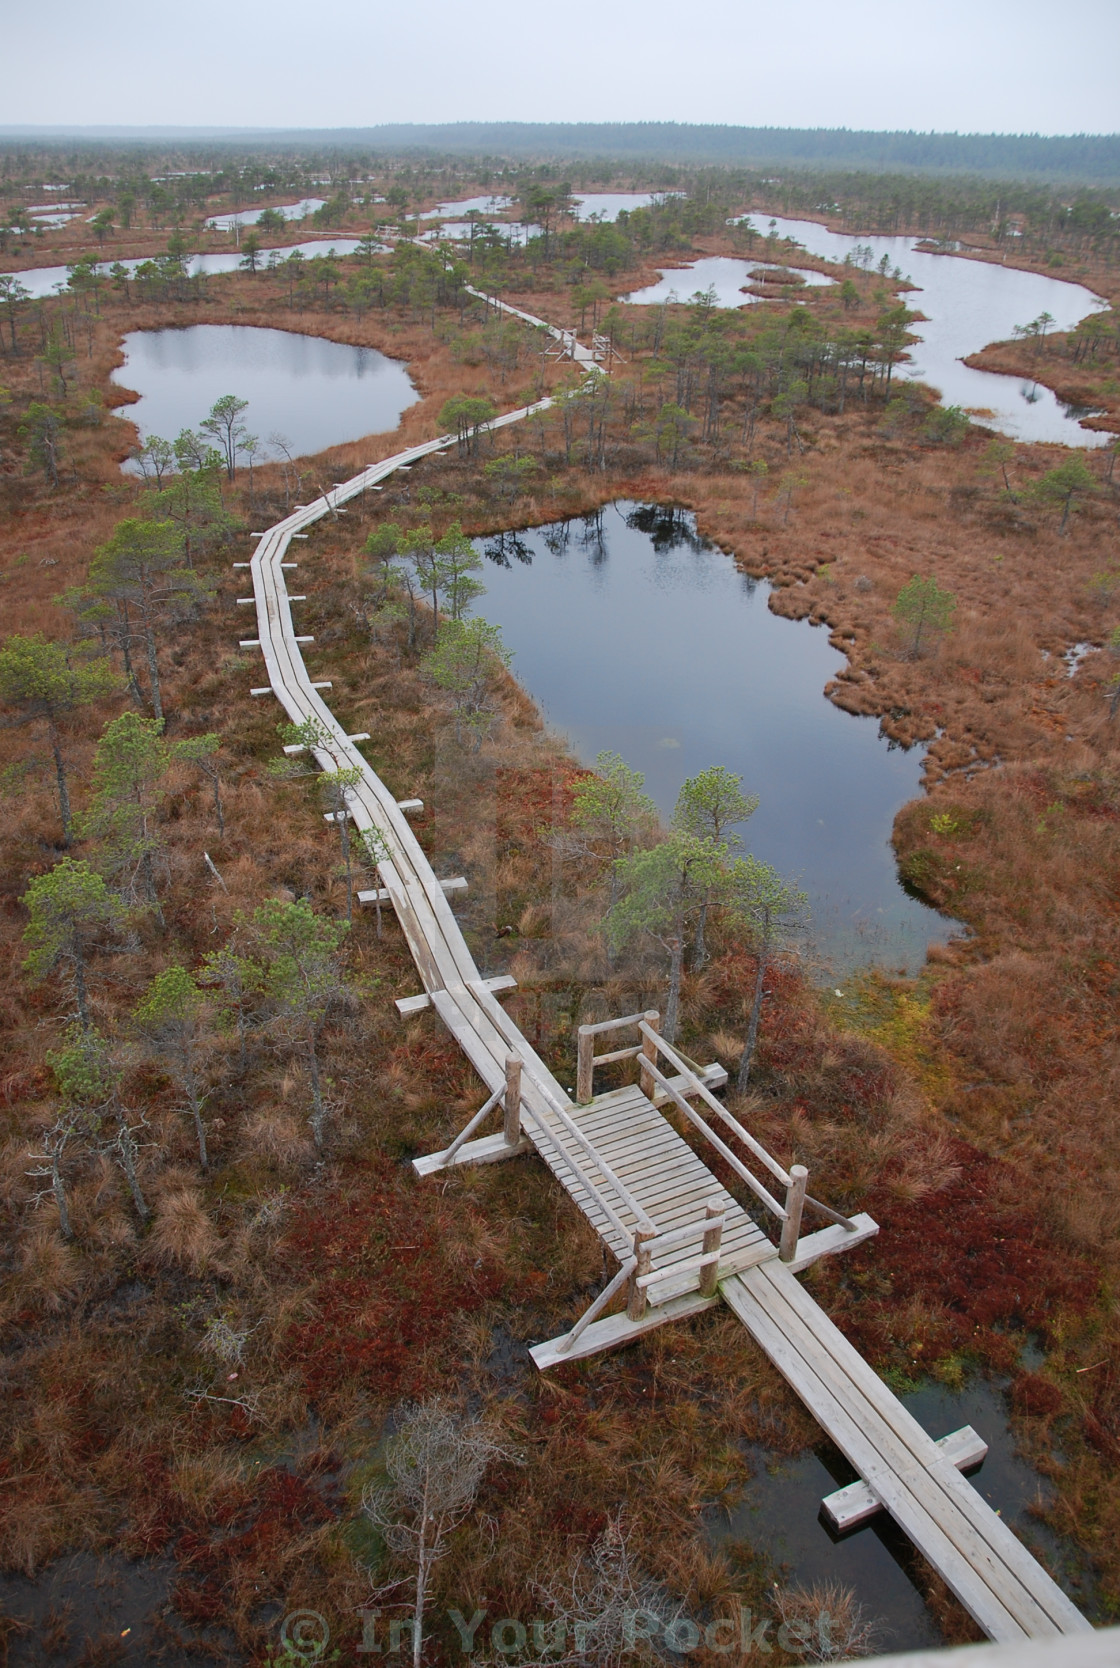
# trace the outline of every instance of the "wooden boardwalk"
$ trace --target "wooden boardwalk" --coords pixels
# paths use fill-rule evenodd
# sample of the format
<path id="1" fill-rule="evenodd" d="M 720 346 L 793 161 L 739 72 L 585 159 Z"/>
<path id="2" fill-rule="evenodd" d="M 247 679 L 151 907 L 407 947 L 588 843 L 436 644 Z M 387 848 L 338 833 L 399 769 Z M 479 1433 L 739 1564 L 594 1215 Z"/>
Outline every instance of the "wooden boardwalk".
<path id="1" fill-rule="evenodd" d="M 724 1079 L 718 1067 L 699 1071 L 658 1039 L 655 1015 L 629 1016 L 641 1040 L 605 1058 L 639 1057 L 643 1085 L 592 1096 L 590 1041 L 581 1062 L 582 1105 L 575 1104 L 501 1007 L 495 990 L 514 983 L 479 975 L 445 894 L 406 820 L 418 802 L 397 803 L 335 718 L 302 657 L 285 576 L 294 566 L 290 541 L 397 471 L 456 444 L 456 436 L 443 436 L 377 463 L 262 534 L 250 564 L 260 649 L 268 681 L 252 693 L 275 696 L 295 723 L 314 718 L 322 742 L 311 750 L 323 769 L 356 766 L 361 776 L 346 798 L 357 829 L 377 828 L 393 855 L 378 866 L 384 892 L 407 938 L 424 991 L 398 1004 L 406 1012 L 431 1005 L 461 1046 L 490 1096 L 466 1130 L 446 1151 L 415 1162 L 420 1175 L 461 1163 L 494 1162 L 535 1149 L 620 1263 L 619 1274 L 570 1333 L 532 1351 L 540 1367 L 577 1359 L 725 1301 L 863 1477 L 873 1497 L 893 1516 L 991 1638 L 1010 1641 L 1091 1630 L 1081 1614 L 959 1472 L 949 1454 L 921 1429 L 797 1281 L 796 1272 L 820 1256 L 845 1249 L 877 1231 L 868 1217 L 846 1220 L 806 1197 L 804 1171 L 783 1169 L 723 1108 L 712 1092 Z M 781 1225 L 780 1248 L 718 1180 L 657 1107 L 668 1101 L 703 1134 Z M 591 352 L 541 320 L 544 329 L 589 372 L 597 370 Z M 802 1205 L 824 1212 L 831 1224 L 812 1235 L 799 1234 Z M 548 399 L 496 419 L 491 428 L 517 422 L 550 404 Z M 494 1109 L 502 1112 L 503 1129 L 470 1139 Z M 626 1314 L 605 1313 L 615 1294 L 628 1298 Z"/>

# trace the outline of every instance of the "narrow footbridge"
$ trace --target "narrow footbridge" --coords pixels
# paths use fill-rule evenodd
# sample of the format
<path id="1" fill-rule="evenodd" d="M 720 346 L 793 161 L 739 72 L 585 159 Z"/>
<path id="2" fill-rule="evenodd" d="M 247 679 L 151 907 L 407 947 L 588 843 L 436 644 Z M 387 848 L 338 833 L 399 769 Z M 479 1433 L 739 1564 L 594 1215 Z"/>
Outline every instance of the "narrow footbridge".
<path id="1" fill-rule="evenodd" d="M 347 502 L 457 441 L 445 435 L 371 466 L 263 533 L 251 562 L 236 563 L 251 574 L 258 635 L 241 644 L 261 650 L 268 681 L 250 693 L 277 698 L 295 724 L 314 720 L 312 753 L 323 770 L 357 767 L 360 779 L 347 791 L 348 813 L 359 830 L 376 829 L 390 855 L 378 865 L 381 885 L 358 898 L 391 905 L 409 945 L 424 990 L 397 1001 L 403 1015 L 433 1008 L 476 1070 L 487 1094 L 478 1112 L 444 1151 L 414 1161 L 419 1175 L 535 1152 L 545 1162 L 618 1262 L 617 1275 L 567 1334 L 532 1349 L 540 1370 L 596 1354 L 723 1302 L 731 1308 L 859 1474 L 861 1481 L 828 1497 L 822 1507 L 837 1529 L 847 1529 L 886 1509 L 991 1638 L 1006 1641 L 1092 1631 L 1078 1610 L 961 1473 L 987 1450 L 970 1428 L 932 1440 L 802 1287 L 795 1275 L 819 1257 L 849 1249 L 878 1231 L 870 1217 L 845 1218 L 810 1195 L 803 1166 L 783 1167 L 723 1105 L 715 1092 L 727 1079 L 719 1066 L 700 1067 L 661 1037 L 654 1011 L 580 1028 L 576 1100 L 568 1095 L 497 1000 L 515 980 L 480 976 L 454 917 L 448 896 L 466 883 L 436 877 L 407 821 L 421 801 L 396 801 L 363 758 L 357 736 L 346 734 L 323 697 L 331 683 L 310 677 L 291 609 L 304 598 L 288 594 L 292 544 L 320 519 L 346 513 Z M 725 1189 L 671 1121 L 691 1128 L 718 1153 L 752 1199 L 750 1213 Z M 627 1058 L 638 1062 L 639 1084 L 595 1095 L 594 1068 Z M 595 375 L 592 351 L 545 324 L 561 349 Z M 494 420 L 492 428 L 518 422 L 551 403 L 547 399 Z M 630 1039 L 596 1056 L 597 1039 L 614 1033 Z M 800 1232 L 806 1211 L 826 1224 L 810 1234 Z M 758 1224 L 772 1218 L 778 1231 L 775 1241 Z M 488 1118 L 500 1116 L 500 1128 L 480 1134 Z"/>

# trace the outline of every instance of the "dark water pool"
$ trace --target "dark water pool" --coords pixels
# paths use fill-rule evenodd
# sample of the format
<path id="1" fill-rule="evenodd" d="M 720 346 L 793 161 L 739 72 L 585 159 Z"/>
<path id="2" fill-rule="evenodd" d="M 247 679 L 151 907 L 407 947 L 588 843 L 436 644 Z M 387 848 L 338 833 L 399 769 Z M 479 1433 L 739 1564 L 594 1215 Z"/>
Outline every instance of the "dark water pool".
<path id="1" fill-rule="evenodd" d="M 231 393 L 250 402 L 242 422 L 264 442 L 273 432 L 282 434 L 294 455 L 313 454 L 334 445 L 395 428 L 403 412 L 420 397 L 404 365 L 374 350 L 287 331 L 246 326 L 199 325 L 186 328 L 132 333 L 124 338 L 125 364 L 114 373 L 114 381 L 142 395 L 125 413 L 145 438 L 155 434 L 172 440 L 185 427 L 196 428 L 218 398 Z"/>
<path id="2" fill-rule="evenodd" d="M 718 763 L 742 775 L 745 790 L 760 795 L 760 807 L 743 832 L 745 846 L 801 885 L 811 898 L 811 940 L 832 978 L 872 961 L 913 973 L 921 966 L 929 941 L 946 939 L 957 925 L 906 894 L 899 881 L 889 833 L 897 810 L 920 791 L 921 749 L 892 748 L 881 738 L 876 720 L 846 714 L 825 699 L 822 688 L 844 663 L 824 629 L 778 617 L 767 606 L 769 587 L 742 574 L 728 555 L 697 536 L 690 513 L 621 502 L 592 517 L 478 543 L 488 555 L 479 612 L 502 627 L 516 676 L 587 764 L 602 750 L 614 750 L 646 775 L 646 788 L 667 817 L 685 778 Z"/>
<path id="3" fill-rule="evenodd" d="M 924 1561 L 885 1513 L 838 1538 L 820 1513 L 823 1496 L 855 1480 L 855 1472 L 828 1441 L 789 1460 L 759 1446 L 749 1452 L 754 1476 L 739 1500 L 726 1507 L 708 1507 L 704 1516 L 710 1540 L 732 1552 L 737 1543 L 746 1555 L 760 1555 L 774 1565 L 775 1579 L 783 1584 L 811 1586 L 818 1582 L 838 1582 L 853 1589 L 865 1610 L 879 1620 L 878 1652 L 916 1649 L 946 1643 L 920 1591 Z M 1009 1424 L 1005 1394 L 997 1384 L 978 1378 L 956 1392 L 932 1381 L 900 1399 L 928 1433 L 937 1439 L 969 1423 L 990 1446 L 982 1466 L 969 1474 L 972 1485 L 1042 1560 L 1074 1601 L 1092 1617 L 1093 1595 L 1089 1568 L 1035 1514 L 1052 1499 L 1052 1486 L 1018 1451 Z"/>

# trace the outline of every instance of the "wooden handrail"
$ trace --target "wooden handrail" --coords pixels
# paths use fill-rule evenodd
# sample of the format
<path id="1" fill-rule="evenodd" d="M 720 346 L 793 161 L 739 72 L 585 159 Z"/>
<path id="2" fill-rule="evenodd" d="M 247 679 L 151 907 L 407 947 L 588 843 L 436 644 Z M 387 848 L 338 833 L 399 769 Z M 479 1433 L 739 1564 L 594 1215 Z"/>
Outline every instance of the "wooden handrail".
<path id="1" fill-rule="evenodd" d="M 601 1313 L 608 1303 L 629 1280 L 634 1270 L 636 1259 L 631 1257 L 624 1261 L 614 1277 L 574 1325 L 568 1334 L 558 1341 L 556 1347 L 559 1352 L 567 1353 L 573 1346 L 587 1326 Z"/>
<path id="2" fill-rule="evenodd" d="M 696 1093 L 719 1115 L 722 1120 L 767 1166 L 775 1176 L 785 1184 L 787 1192 L 787 1206 L 776 1213 L 784 1222 L 791 1213 L 791 1193 L 796 1194 L 796 1213 L 799 1224 L 802 1208 L 808 1207 L 850 1232 L 858 1231 L 858 1224 L 847 1216 L 809 1195 L 805 1189 L 808 1171 L 799 1165 L 793 1165 L 787 1174 L 766 1150 L 713 1095 L 681 1054 L 665 1041 L 659 1033 L 640 1024 L 639 1028 L 650 1046 L 661 1051 L 680 1072 Z M 738 1172 L 758 1191 L 758 1187 L 748 1173 L 737 1168 Z M 706 1128 L 685 1105 L 689 1116 L 701 1127 Z M 796 1243 L 783 1260 L 792 1260 Z M 665 1079 L 657 1074 L 663 1087 L 670 1088 Z M 802 1170 L 806 1179 L 797 1179 Z M 674 1094 L 673 1098 L 681 1105 L 679 1098 Z"/>
<path id="3" fill-rule="evenodd" d="M 780 1220 L 784 1221 L 786 1213 L 784 1208 L 701 1117 L 657 1066 L 650 1065 L 648 1069 L 655 1080 L 669 1095 L 676 1105 L 701 1132 L 768 1209 Z"/>
<path id="4" fill-rule="evenodd" d="M 581 1025 L 577 1032 L 577 1104 L 586 1105 L 593 1099 L 593 1078 L 595 1066 L 640 1057 L 648 1057 L 649 1048 L 644 1038 L 637 1046 L 596 1056 L 593 1051 L 593 1039 L 598 1035 L 646 1023 L 657 1026 L 660 1016 L 656 1010 L 647 1010 L 615 1019 Z M 648 1085 L 643 1065 L 641 1083 L 642 1091 L 648 1093 Z"/>
<path id="5" fill-rule="evenodd" d="M 546 1142 L 558 1150 L 563 1161 L 572 1171 L 591 1199 L 595 1201 L 624 1241 L 631 1241 L 632 1231 L 571 1153 L 560 1147 L 554 1131 L 550 1129 L 543 1116 L 536 1112 L 528 1102 L 522 1102 L 522 1116 L 529 1116 Z"/>
<path id="6" fill-rule="evenodd" d="M 741 1139 L 748 1148 L 770 1171 L 773 1176 L 787 1188 L 790 1184 L 790 1175 L 714 1096 L 669 1043 L 656 1031 L 641 1022 L 638 1027 L 654 1048 L 660 1051 L 711 1110 Z"/>

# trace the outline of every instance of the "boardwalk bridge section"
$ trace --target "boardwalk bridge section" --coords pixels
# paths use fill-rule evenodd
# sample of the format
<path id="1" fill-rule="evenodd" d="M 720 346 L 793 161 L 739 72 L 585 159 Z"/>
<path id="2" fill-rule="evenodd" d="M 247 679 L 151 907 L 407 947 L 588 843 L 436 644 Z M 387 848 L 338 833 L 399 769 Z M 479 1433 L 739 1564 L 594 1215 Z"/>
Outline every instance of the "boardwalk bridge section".
<path id="1" fill-rule="evenodd" d="M 295 724 L 314 719 L 314 759 L 324 770 L 355 766 L 361 775 L 346 797 L 357 829 L 376 829 L 391 855 L 379 864 L 381 888 L 358 896 L 391 904 L 413 955 L 424 992 L 397 1002 L 403 1014 L 433 1007 L 477 1071 L 489 1098 L 446 1150 L 415 1161 L 421 1176 L 459 1164 L 501 1161 L 532 1150 L 539 1154 L 617 1260 L 619 1272 L 566 1336 L 536 1346 L 532 1356 L 541 1370 L 620 1345 L 664 1323 L 686 1319 L 721 1302 L 730 1307 L 858 1472 L 862 1481 L 827 1498 L 824 1509 L 840 1529 L 886 1509 L 992 1639 L 1007 1641 L 1091 1631 L 1083 1616 L 958 1469 L 983 1457 L 984 1444 L 968 1429 L 934 1442 L 801 1286 L 795 1275 L 818 1257 L 850 1248 L 878 1230 L 868 1217 L 843 1218 L 809 1196 L 803 1167 L 785 1168 L 728 1112 L 714 1092 L 726 1079 L 720 1067 L 698 1068 L 660 1036 L 653 1012 L 581 1029 L 577 1096 L 573 1102 L 497 1000 L 516 981 L 479 975 L 447 899 L 462 882 L 438 881 L 406 819 L 418 801 L 397 802 L 362 756 L 323 698 L 331 683 L 313 680 L 303 660 L 287 585 L 290 544 L 322 517 L 344 513 L 347 501 L 457 441 L 444 436 L 377 463 L 261 534 L 250 569 L 258 637 L 242 641 L 262 653 L 269 681 L 252 694 L 275 695 Z M 775 1243 L 712 1173 L 659 1109 L 670 1104 L 713 1146 L 779 1231 Z M 594 1095 L 594 1065 L 626 1057 L 639 1060 L 640 1084 Z M 594 354 L 566 333 L 545 325 L 563 350 L 594 375 Z M 493 428 L 520 421 L 551 403 L 546 400 L 496 419 Z M 805 1210 L 827 1219 L 816 1233 L 800 1232 Z M 501 1129 L 476 1134 L 501 1109 Z M 624 1044 L 594 1055 L 602 1037 Z M 625 1296 L 624 1312 L 607 1313 L 612 1301 Z"/>

